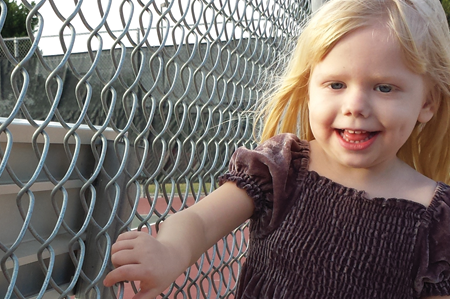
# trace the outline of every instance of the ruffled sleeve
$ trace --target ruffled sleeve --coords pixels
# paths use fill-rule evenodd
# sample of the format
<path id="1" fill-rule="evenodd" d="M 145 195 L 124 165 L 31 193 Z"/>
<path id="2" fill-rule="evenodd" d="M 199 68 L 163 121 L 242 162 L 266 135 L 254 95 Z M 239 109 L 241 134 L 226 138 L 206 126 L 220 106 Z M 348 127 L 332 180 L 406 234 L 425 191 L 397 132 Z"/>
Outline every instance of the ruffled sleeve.
<path id="1" fill-rule="evenodd" d="M 415 290 L 420 297 L 431 296 L 439 296 L 450 295 L 450 187 L 442 183 L 439 183 L 435 197 L 430 205 L 424 214 L 423 221 L 419 229 L 417 247 L 416 246 L 417 275 L 415 281 Z"/>
<path id="2" fill-rule="evenodd" d="M 292 198 L 297 198 L 295 193 L 299 182 L 303 180 L 308 168 L 309 150 L 309 143 L 301 141 L 293 134 L 280 134 L 266 141 L 253 150 L 249 150 L 243 147 L 239 148 L 232 156 L 229 166 L 229 172 L 219 178 L 219 183 L 222 184 L 228 181 L 235 182 L 238 187 L 244 189 L 249 196 L 253 198 L 255 206 L 254 213 L 251 218 L 252 231 L 253 237 L 262 237 L 275 229 L 281 223 L 292 204 Z"/>

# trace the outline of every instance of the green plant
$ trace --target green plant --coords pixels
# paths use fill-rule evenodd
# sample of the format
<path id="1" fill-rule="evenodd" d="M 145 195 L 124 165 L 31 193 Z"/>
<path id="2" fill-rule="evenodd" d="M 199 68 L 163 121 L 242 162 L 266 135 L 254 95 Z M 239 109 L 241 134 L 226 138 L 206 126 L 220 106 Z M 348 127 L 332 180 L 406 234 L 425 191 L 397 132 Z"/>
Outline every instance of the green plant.
<path id="1" fill-rule="evenodd" d="M 5 22 L 2 29 L 0 33 L 3 38 L 14 37 L 19 37 L 28 36 L 26 28 L 26 21 L 29 11 L 29 9 L 22 4 L 17 4 L 16 0 L 3 0 L 7 7 L 7 13 Z M 31 21 L 31 27 L 33 31 L 38 23 L 37 17 L 33 17 Z M 34 1 L 30 3 L 34 6 Z M 0 9 L 0 13 L 4 13 Z"/>
<path id="2" fill-rule="evenodd" d="M 450 25 L 450 0 L 440 0 L 446 14 L 447 18 L 447 20 L 449 23 Z"/>

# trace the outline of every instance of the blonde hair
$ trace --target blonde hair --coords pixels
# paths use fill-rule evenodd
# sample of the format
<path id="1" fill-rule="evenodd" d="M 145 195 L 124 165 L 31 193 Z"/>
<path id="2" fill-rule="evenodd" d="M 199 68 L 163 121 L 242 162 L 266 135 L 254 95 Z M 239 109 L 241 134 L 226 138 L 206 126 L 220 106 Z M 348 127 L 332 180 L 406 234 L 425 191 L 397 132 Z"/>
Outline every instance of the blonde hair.
<path id="1" fill-rule="evenodd" d="M 264 120 L 264 124 L 260 139 L 263 141 L 279 133 L 287 132 L 299 134 L 301 139 L 314 140 L 309 124 L 308 105 L 308 84 L 312 70 L 344 35 L 358 28 L 371 25 L 374 21 L 383 22 L 392 30 L 393 36 L 397 37 L 403 51 L 405 61 L 412 71 L 425 75 L 430 84 L 430 92 L 427 99 L 433 108 L 434 116 L 427 124 L 417 124 L 410 137 L 399 151 L 398 157 L 423 174 L 434 180 L 450 183 L 450 42 L 449 29 L 445 14 L 439 0 L 332 0 L 320 8 L 309 21 L 301 34 L 283 77 L 258 117 Z"/>

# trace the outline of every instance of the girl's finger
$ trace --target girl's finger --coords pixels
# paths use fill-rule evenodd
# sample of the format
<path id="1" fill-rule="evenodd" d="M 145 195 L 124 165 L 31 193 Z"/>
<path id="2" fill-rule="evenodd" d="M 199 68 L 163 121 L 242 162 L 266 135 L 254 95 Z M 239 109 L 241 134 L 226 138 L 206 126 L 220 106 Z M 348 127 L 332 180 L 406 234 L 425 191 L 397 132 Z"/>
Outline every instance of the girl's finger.
<path id="1" fill-rule="evenodd" d="M 111 250 L 111 254 L 115 254 L 117 252 L 124 250 L 130 250 L 134 249 L 135 245 L 134 244 L 133 239 L 131 240 L 124 240 L 118 241 L 112 245 Z"/>
<path id="2" fill-rule="evenodd" d="M 139 256 L 133 253 L 133 250 L 123 249 L 116 252 L 112 253 L 111 257 L 111 261 L 115 268 L 128 264 L 139 264 L 139 259 L 138 261 Z"/>
<path id="3" fill-rule="evenodd" d="M 123 233 L 119 235 L 116 242 L 122 241 L 124 240 L 128 240 L 137 238 L 140 234 L 145 234 L 144 232 L 138 231 L 130 231 Z"/>
<path id="4" fill-rule="evenodd" d="M 117 251 L 124 250 L 130 250 L 135 248 L 135 245 L 139 242 L 136 240 L 149 237 L 148 233 L 136 231 L 132 231 L 119 235 L 119 236 L 117 240 L 112 246 L 112 253 L 119 252 Z"/>
<path id="5" fill-rule="evenodd" d="M 117 268 L 107 274 L 103 282 L 106 287 L 110 287 L 119 282 L 126 281 L 140 281 L 145 278 L 145 274 L 141 266 L 137 264 L 128 264 L 130 265 L 125 265 Z"/>

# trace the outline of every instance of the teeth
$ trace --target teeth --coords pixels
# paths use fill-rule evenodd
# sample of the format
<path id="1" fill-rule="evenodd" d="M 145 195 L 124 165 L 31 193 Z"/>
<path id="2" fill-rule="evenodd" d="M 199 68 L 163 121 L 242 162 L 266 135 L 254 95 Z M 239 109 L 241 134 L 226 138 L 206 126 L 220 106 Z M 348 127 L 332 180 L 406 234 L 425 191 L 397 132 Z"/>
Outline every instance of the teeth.
<path id="1" fill-rule="evenodd" d="M 350 140 L 344 135 L 344 131 L 341 131 L 340 134 L 342 138 L 346 141 L 350 143 L 352 143 L 356 144 L 368 141 L 371 137 L 371 136 L 366 137 L 364 140 L 360 140 L 354 141 L 355 140 Z M 345 130 L 348 132 L 352 134 L 359 134 L 367 132 L 365 131 L 359 131 Z M 358 132 L 360 133 L 357 133 Z"/>
<path id="2" fill-rule="evenodd" d="M 355 130 L 356 131 L 352 130 L 344 130 L 347 132 L 351 134 L 358 134 L 367 133 L 367 131 L 363 131 Z"/>

